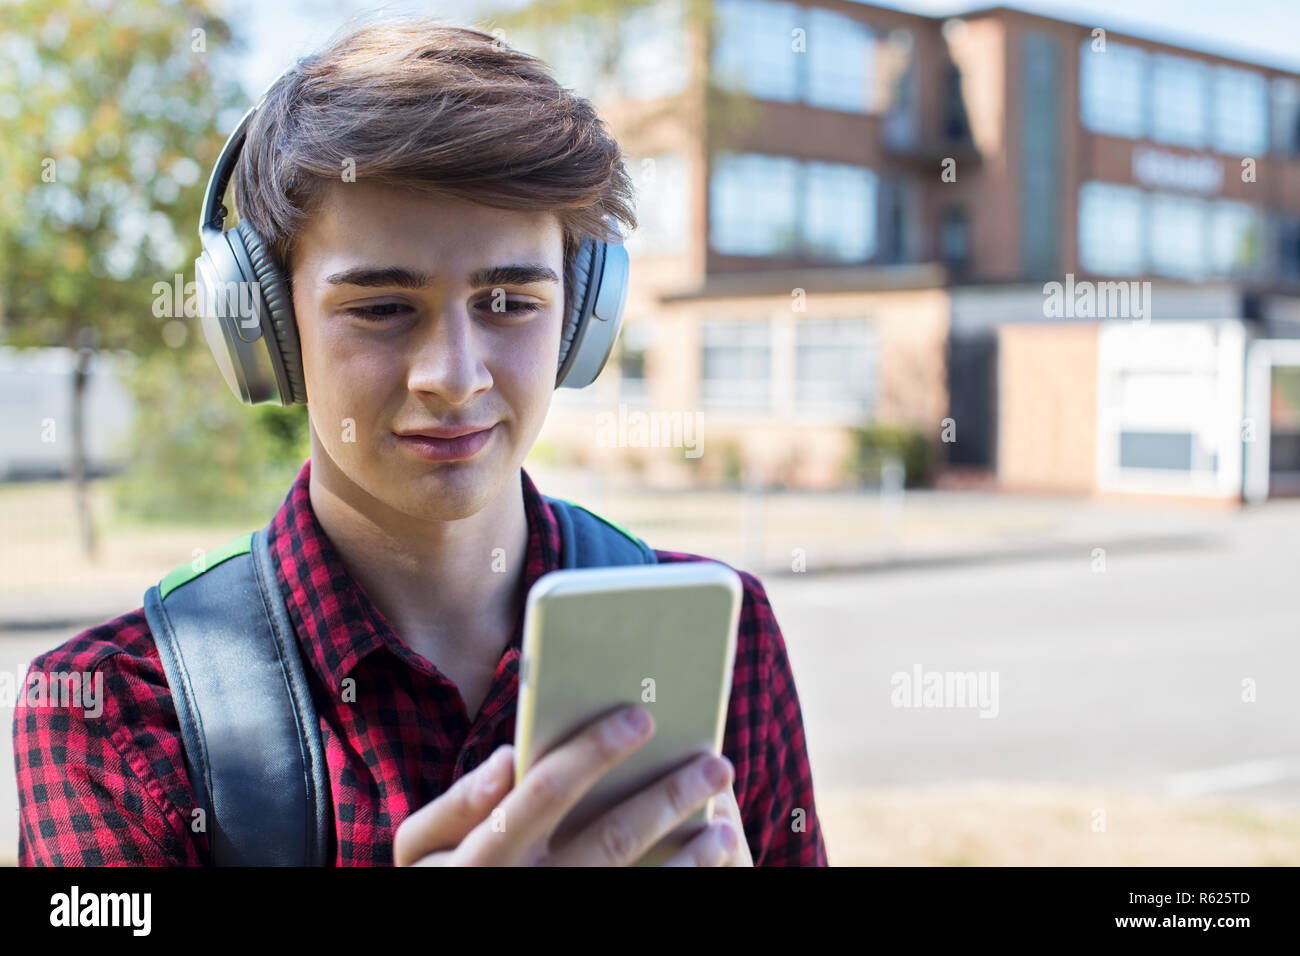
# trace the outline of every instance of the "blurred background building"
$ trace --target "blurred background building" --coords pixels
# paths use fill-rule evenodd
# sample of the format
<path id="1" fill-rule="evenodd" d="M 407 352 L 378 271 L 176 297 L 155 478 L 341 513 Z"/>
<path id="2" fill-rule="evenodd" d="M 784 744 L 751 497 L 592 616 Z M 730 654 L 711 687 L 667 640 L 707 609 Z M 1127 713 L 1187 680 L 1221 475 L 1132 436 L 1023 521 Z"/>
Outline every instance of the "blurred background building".
<path id="1" fill-rule="evenodd" d="M 626 17 L 627 53 L 613 77 L 600 80 L 581 26 L 505 38 L 546 58 L 564 81 L 591 95 L 625 147 L 638 187 L 642 226 L 628 241 L 637 263 L 618 365 L 595 385 L 601 409 L 698 410 L 714 454 L 695 464 L 680 452 L 592 446 L 592 399 L 560 391 L 545 437 L 587 463 L 621 459 L 661 482 L 684 481 L 744 462 L 769 481 L 823 488 L 851 478 L 855 429 L 868 424 L 913 430 L 931 445 L 947 471 L 965 470 L 1007 489 L 1175 495 L 1228 502 L 1297 490 L 1300 467 L 1300 74 L 999 7 L 938 19 L 860 3 L 716 0 L 712 27 L 697 26 L 679 0 L 669 0 Z M 1071 299 L 1063 311 L 1052 306 L 1049 282 Z M 748 112 L 728 96 L 747 94 Z"/>

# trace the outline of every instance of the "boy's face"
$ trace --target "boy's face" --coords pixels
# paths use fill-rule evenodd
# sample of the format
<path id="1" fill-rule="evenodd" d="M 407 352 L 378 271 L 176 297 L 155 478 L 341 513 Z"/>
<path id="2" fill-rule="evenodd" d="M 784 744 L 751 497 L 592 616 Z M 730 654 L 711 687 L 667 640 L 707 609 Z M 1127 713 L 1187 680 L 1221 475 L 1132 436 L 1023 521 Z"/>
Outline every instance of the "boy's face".
<path id="1" fill-rule="evenodd" d="M 301 234 L 292 260 L 293 300 L 301 345 L 312 435 L 313 471 L 327 468 L 331 486 L 357 505 L 367 496 L 412 517 L 449 521 L 479 512 L 516 474 L 542 427 L 554 387 L 564 307 L 562 229 L 553 213 L 501 210 L 453 200 L 429 198 L 383 184 L 333 182 L 319 210 Z M 469 457 L 429 461 L 394 433 L 465 427 L 492 429 L 485 442 Z M 416 286 L 395 273 L 398 269 L 414 274 Z"/>

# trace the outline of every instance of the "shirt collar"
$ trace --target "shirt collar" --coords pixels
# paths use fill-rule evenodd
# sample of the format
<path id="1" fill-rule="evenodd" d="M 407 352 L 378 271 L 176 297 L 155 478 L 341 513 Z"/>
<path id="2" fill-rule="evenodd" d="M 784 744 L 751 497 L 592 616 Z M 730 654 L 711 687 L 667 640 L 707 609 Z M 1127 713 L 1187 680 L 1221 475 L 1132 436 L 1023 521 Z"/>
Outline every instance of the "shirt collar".
<path id="1" fill-rule="evenodd" d="M 422 660 L 405 646 L 373 602 L 346 569 L 315 514 L 309 498 L 310 459 L 306 460 L 267 531 L 283 596 L 303 652 L 326 686 L 337 690 L 359 661 L 380 647 L 388 646 L 395 654 L 413 664 Z M 543 574 L 560 567 L 560 536 L 555 516 L 525 470 L 521 468 L 521 482 L 529 533 L 524 566 L 525 594 Z M 522 639 L 523 611 L 521 607 L 509 645 L 518 650 Z"/>

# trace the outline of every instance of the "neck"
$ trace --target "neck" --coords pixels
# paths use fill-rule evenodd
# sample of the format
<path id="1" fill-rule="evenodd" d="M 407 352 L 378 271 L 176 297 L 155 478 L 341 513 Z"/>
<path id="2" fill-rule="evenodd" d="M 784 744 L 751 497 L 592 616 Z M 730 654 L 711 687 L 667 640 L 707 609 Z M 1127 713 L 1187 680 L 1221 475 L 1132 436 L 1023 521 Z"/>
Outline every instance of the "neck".
<path id="1" fill-rule="evenodd" d="M 395 510 L 354 485 L 319 448 L 314 448 L 309 484 L 310 501 L 316 517 L 349 572 L 408 647 L 435 663 L 443 656 L 498 655 L 509 641 L 521 603 L 528 534 L 520 471 L 477 513 L 454 520 L 433 520 Z M 492 573 L 498 566 L 507 573 Z M 504 551 L 496 561 L 496 548 Z"/>

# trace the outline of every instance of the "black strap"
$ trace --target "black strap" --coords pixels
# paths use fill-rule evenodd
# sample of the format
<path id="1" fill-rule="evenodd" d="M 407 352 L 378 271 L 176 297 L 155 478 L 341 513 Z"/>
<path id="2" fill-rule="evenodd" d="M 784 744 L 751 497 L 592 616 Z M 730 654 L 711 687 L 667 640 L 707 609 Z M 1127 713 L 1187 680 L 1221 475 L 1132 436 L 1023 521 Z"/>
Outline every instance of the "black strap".
<path id="1" fill-rule="evenodd" d="M 274 571 L 265 528 L 251 535 L 251 551 L 235 554 L 170 590 L 163 600 L 156 585 L 146 592 L 143 605 L 173 696 L 183 738 L 187 768 L 197 803 L 205 812 L 214 866 L 327 865 L 328 833 L 332 818 L 329 782 L 317 718 L 300 651 Z M 547 496 L 561 531 L 561 567 L 580 568 L 658 563 L 654 551 L 638 539 L 578 505 Z"/>
<path id="2" fill-rule="evenodd" d="M 330 790 L 315 710 L 298 647 L 271 564 L 265 528 L 253 534 L 251 552 L 235 555 L 170 591 L 163 603 L 155 586 L 145 594 L 145 610 L 176 704 L 191 782 L 197 803 L 203 807 L 215 866 L 325 865 Z"/>
<path id="3" fill-rule="evenodd" d="M 557 520 L 561 539 L 561 569 L 588 568 L 658 563 L 655 554 L 645 543 L 583 507 L 563 499 L 544 496 Z"/>

